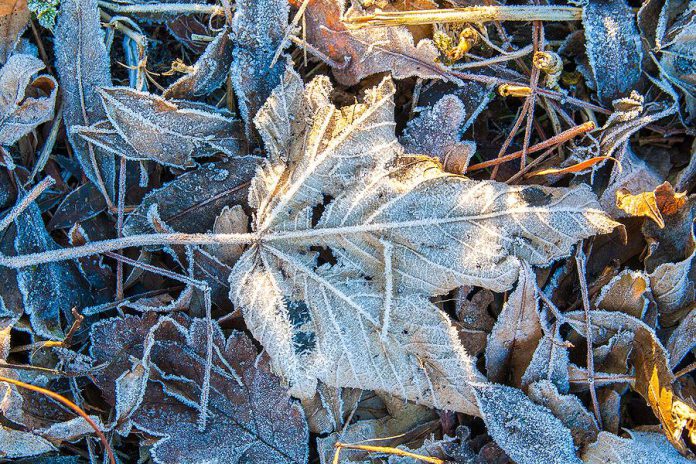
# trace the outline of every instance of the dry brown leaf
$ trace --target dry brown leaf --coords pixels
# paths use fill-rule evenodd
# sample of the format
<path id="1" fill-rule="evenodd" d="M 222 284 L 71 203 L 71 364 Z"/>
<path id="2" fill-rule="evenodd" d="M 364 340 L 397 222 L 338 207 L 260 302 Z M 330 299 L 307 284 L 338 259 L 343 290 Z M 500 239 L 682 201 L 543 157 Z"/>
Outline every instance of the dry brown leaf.
<path id="1" fill-rule="evenodd" d="M 348 29 L 341 20 L 342 14 L 342 3 L 338 0 L 310 0 L 305 14 L 306 26 L 306 40 L 331 60 L 334 76 L 343 85 L 355 85 L 363 78 L 376 73 L 390 71 L 395 79 L 400 79 L 413 76 L 425 78 L 442 78 L 447 70 L 436 60 L 440 53 L 431 40 L 425 39 L 415 44 L 410 31 L 404 27 L 385 27 L 355 30 Z M 345 13 L 345 17 L 359 16 L 365 13 L 358 7 L 352 7 Z M 292 6 L 299 7 L 304 0 L 289 0 Z"/>
<path id="2" fill-rule="evenodd" d="M 653 190 L 633 195 L 628 189 L 624 188 L 619 189 L 616 193 L 616 206 L 627 213 L 632 216 L 643 216 L 652 219 L 661 229 L 665 227 L 665 223 L 663 218 L 663 214 L 668 215 L 676 214 L 686 203 L 686 193 L 676 193 L 669 182 L 664 182 Z"/>
<path id="3" fill-rule="evenodd" d="M 0 5 L 0 64 L 4 64 L 12 53 L 16 45 L 30 18 L 30 13 L 27 7 L 27 0 L 4 0 Z"/>
<path id="4" fill-rule="evenodd" d="M 671 443 L 684 455 L 693 456 L 684 440 L 683 435 L 685 431 L 692 445 L 696 444 L 696 411 L 676 394 L 673 389 L 674 377 L 669 367 L 667 352 L 650 329 L 638 325 L 634 338 L 634 348 L 632 359 L 635 370 L 635 376 L 634 389 L 646 400 L 661 423 L 665 434 Z"/>
<path id="5" fill-rule="evenodd" d="M 486 369 L 489 380 L 497 382 L 506 382 L 508 374 L 514 386 L 520 386 L 522 378 L 533 356 L 535 349 L 543 335 L 538 309 L 539 298 L 537 288 L 536 276 L 530 268 L 525 266 L 520 274 L 517 286 L 510 295 L 501 312 L 488 338 L 485 353 Z"/>

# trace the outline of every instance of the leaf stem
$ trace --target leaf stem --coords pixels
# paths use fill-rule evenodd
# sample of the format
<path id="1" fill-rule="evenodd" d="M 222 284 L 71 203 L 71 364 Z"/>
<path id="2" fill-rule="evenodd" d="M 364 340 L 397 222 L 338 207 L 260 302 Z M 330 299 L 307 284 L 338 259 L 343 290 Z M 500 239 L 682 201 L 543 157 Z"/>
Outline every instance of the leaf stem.
<path id="1" fill-rule="evenodd" d="M 0 255 L 0 265 L 13 268 L 17 268 L 84 257 L 92 255 L 105 253 L 132 247 L 171 245 L 211 245 L 234 244 L 247 244 L 257 240 L 258 235 L 254 233 L 236 234 L 210 234 L 200 233 L 196 234 L 178 233 L 169 233 L 167 234 L 143 234 L 95 242 L 76 247 L 53 250 L 17 256 L 8 256 Z"/>
<path id="2" fill-rule="evenodd" d="M 478 23 L 496 21 L 578 21 L 582 19 L 583 9 L 578 7 L 556 6 L 546 6 L 505 5 L 501 6 L 477 6 L 447 9 L 407 11 L 395 11 L 391 12 L 381 11 L 372 14 L 342 19 L 348 28 L 355 29 L 370 27 L 425 25 L 439 23 Z"/>

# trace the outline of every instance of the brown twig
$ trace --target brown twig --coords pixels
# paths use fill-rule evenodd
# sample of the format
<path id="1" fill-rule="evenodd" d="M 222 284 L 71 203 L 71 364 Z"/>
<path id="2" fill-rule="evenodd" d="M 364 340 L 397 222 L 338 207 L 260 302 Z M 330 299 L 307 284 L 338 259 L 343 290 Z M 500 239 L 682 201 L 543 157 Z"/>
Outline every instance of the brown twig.
<path id="1" fill-rule="evenodd" d="M 595 129 L 596 125 L 592 122 L 587 122 L 571 128 L 557 135 L 530 147 L 527 151 L 528 154 L 534 153 L 564 142 Z M 523 151 L 521 150 L 511 154 L 495 159 L 471 165 L 467 169 L 467 173 L 470 172 L 488 168 L 503 163 L 516 159 L 522 156 Z"/>
<path id="2" fill-rule="evenodd" d="M 42 394 L 51 398 L 59 402 L 72 410 L 86 421 L 95 432 L 102 443 L 108 456 L 109 460 L 111 464 L 117 464 L 111 448 L 104 434 L 96 423 L 91 419 L 87 413 L 74 403 L 63 396 L 52 391 L 17 380 L 1 376 L 0 377 L 0 382 L 5 382 L 16 386 L 22 388 Z"/>

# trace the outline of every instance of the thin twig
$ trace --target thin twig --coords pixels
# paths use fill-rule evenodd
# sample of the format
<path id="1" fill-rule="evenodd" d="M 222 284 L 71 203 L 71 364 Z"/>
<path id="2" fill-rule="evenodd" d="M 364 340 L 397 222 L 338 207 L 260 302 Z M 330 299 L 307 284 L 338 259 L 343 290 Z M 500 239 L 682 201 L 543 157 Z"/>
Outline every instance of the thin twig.
<path id="1" fill-rule="evenodd" d="M 420 455 L 396 448 L 379 446 L 365 445 L 355 445 L 338 442 L 333 446 L 337 449 L 333 459 L 334 464 L 338 464 L 339 453 L 341 449 L 346 449 L 359 450 L 399 456 L 412 458 L 423 462 L 435 464 L 447 464 L 447 462 L 439 458 L 424 456 Z"/>
<path id="2" fill-rule="evenodd" d="M 593 347 L 593 340 L 590 311 L 591 311 L 586 279 L 586 256 L 580 243 L 575 258 L 582 298 L 585 317 L 586 332 L 588 384 L 594 412 L 599 428 L 603 428 L 601 416 L 595 386 L 594 358 Z"/>
<path id="3" fill-rule="evenodd" d="M 43 388 L 29 384 L 13 379 L 2 376 L 0 376 L 0 382 L 5 382 L 16 386 L 22 388 L 42 394 L 51 398 L 59 402 L 72 410 L 86 421 L 95 432 L 102 443 L 108 456 L 108 458 L 111 464 L 117 464 L 111 448 L 105 436 L 96 423 L 91 419 L 87 413 L 74 403 L 63 396 L 59 394 Z"/>
<path id="4" fill-rule="evenodd" d="M 571 128 L 557 135 L 530 147 L 527 151 L 528 154 L 534 153 L 559 144 L 595 129 L 595 124 L 592 122 L 587 122 Z M 466 172 L 470 172 L 487 168 L 519 158 L 524 153 L 520 150 L 511 154 L 495 159 L 475 164 L 468 167 Z"/>

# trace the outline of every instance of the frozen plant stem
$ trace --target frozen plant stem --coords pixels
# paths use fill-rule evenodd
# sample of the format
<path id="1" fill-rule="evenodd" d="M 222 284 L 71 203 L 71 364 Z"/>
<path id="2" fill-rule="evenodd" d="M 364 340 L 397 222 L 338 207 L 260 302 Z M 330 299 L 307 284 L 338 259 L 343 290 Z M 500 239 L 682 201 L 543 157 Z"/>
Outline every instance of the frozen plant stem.
<path id="1" fill-rule="evenodd" d="M 377 12 L 372 14 L 344 19 L 345 24 L 350 28 L 356 29 L 366 27 L 396 26 L 411 25 L 422 25 L 440 23 L 477 23 L 497 21 L 578 21 L 582 19 L 582 8 L 562 6 L 479 6 L 449 9 L 387 12 Z"/>
<path id="2" fill-rule="evenodd" d="M 581 243 L 578 248 L 575 258 L 581 293 L 585 317 L 585 323 L 587 351 L 587 381 L 594 412 L 595 418 L 600 429 L 604 428 L 603 426 L 595 386 L 594 355 L 593 357 L 593 342 L 589 295 L 586 280 L 586 257 Z"/>
<path id="3" fill-rule="evenodd" d="M 204 14 L 219 15 L 224 14 L 224 10 L 222 6 L 216 5 L 192 3 L 144 4 L 122 5 L 104 1 L 98 1 L 99 7 L 106 9 L 110 11 L 122 14 L 169 15 L 174 16 L 192 14 Z"/>

